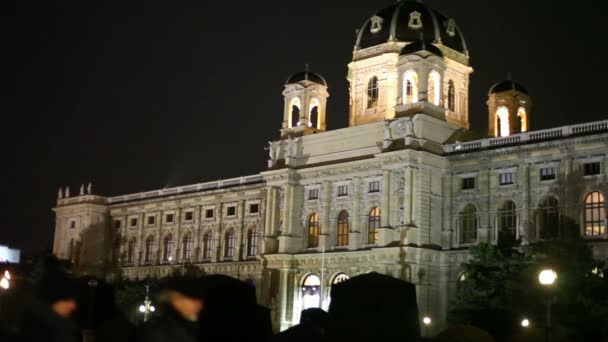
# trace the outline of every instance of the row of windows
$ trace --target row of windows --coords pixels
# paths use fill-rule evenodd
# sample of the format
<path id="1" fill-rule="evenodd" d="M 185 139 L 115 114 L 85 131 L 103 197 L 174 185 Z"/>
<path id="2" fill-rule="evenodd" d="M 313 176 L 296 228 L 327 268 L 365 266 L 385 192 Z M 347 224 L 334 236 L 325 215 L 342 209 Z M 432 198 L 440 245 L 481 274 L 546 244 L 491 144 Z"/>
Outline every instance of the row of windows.
<path id="1" fill-rule="evenodd" d="M 368 193 L 376 193 L 380 192 L 380 181 L 373 181 L 368 183 Z M 337 197 L 345 197 L 349 195 L 349 185 L 339 185 L 337 188 Z M 308 189 L 308 200 L 315 200 L 319 199 L 319 189 Z"/>
<path id="2" fill-rule="evenodd" d="M 344 210 L 339 213 L 337 220 L 336 245 L 339 247 L 345 247 L 349 245 L 350 222 L 348 212 Z M 381 220 L 381 213 L 380 208 L 374 207 L 369 213 L 368 217 L 367 232 L 367 244 L 378 244 L 379 231 Z M 313 213 L 309 215 L 307 226 L 307 248 L 315 248 L 319 247 L 320 226 L 320 215 L 317 213 Z"/>
<path id="3" fill-rule="evenodd" d="M 255 214 L 259 213 L 259 203 L 249 204 L 249 214 Z M 215 209 L 206 209 L 204 213 L 204 219 L 210 219 L 214 218 L 215 214 Z M 194 221 L 194 211 L 189 211 L 184 213 L 184 221 L 189 222 Z M 165 224 L 171 224 L 175 222 L 175 214 L 165 214 Z M 231 217 L 236 216 L 236 206 L 227 207 L 226 216 Z M 156 225 L 156 216 L 148 216 L 146 222 L 147 225 Z M 138 218 L 129 218 L 129 227 L 138 227 Z M 114 223 L 115 228 L 121 228 L 122 222 L 121 220 L 115 220 Z"/>
<path id="4" fill-rule="evenodd" d="M 403 92 L 402 94 L 403 104 L 415 103 L 418 102 L 419 85 L 418 76 L 416 72 L 412 70 L 407 70 L 403 76 Z M 441 97 L 440 74 L 436 71 L 433 70 L 429 75 L 428 84 L 428 102 L 432 103 L 438 106 L 441 105 Z M 377 107 L 380 93 L 380 88 L 378 78 L 375 76 L 368 81 L 367 90 L 367 108 L 370 109 Z M 447 104 L 446 108 L 451 111 L 455 111 L 455 88 L 453 80 L 448 80 L 447 100 Z"/>
<path id="5" fill-rule="evenodd" d="M 601 174 L 601 162 L 591 162 L 583 164 L 583 176 L 590 176 L 597 175 Z M 556 179 L 556 167 L 544 167 L 539 169 L 539 176 L 540 181 L 548 181 Z M 504 172 L 499 174 L 499 185 L 509 185 L 514 184 L 514 172 Z M 475 189 L 475 177 L 467 177 L 461 179 L 461 190 Z"/>
<path id="6" fill-rule="evenodd" d="M 253 257 L 257 255 L 259 251 L 260 235 L 257 227 L 252 227 L 247 233 L 246 257 Z M 230 228 L 224 235 L 223 255 L 225 259 L 231 259 L 235 257 L 236 236 L 236 232 L 234 228 Z M 180 262 L 188 262 L 192 261 L 193 253 L 193 237 L 190 231 L 182 238 L 182 245 Z M 204 235 L 202 241 L 202 250 L 201 259 L 208 262 L 212 257 L 214 246 L 214 242 L 213 231 L 209 230 Z M 161 260 L 164 262 L 171 262 L 173 257 L 173 249 L 174 241 L 173 234 L 169 233 L 163 238 L 161 252 Z M 153 252 L 155 244 L 154 240 L 154 236 L 148 236 L 145 241 L 143 251 L 143 259 L 144 263 L 149 263 L 153 262 Z M 126 259 L 127 263 L 131 264 L 135 262 L 137 242 L 137 238 L 133 237 L 127 242 Z M 114 247 L 114 260 L 118 260 L 118 254 L 120 250 L 120 239 L 117 239 Z"/>
<path id="7" fill-rule="evenodd" d="M 606 235 L 606 226 L 608 219 L 606 215 L 606 206 L 605 199 L 602 193 L 598 192 L 591 192 L 585 196 L 584 205 L 582 216 L 583 232 L 584 236 L 589 237 L 598 237 Z M 547 239 L 559 237 L 560 217 L 559 203 L 556 197 L 551 196 L 544 199 L 539 203 L 537 215 L 537 222 L 541 239 Z M 467 204 L 459 214 L 459 241 L 463 244 L 477 242 L 478 218 L 478 213 L 474 204 Z M 514 201 L 508 201 L 498 210 L 497 220 L 499 237 L 515 238 L 517 226 L 517 209 Z"/>

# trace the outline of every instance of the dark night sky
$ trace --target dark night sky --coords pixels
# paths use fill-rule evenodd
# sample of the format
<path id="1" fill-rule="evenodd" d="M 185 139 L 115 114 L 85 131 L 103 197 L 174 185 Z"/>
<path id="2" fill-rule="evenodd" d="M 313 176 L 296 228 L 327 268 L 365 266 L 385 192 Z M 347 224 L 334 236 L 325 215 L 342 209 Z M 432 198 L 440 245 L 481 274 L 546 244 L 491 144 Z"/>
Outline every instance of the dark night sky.
<path id="1" fill-rule="evenodd" d="M 282 92 L 285 79 L 308 63 L 328 80 L 331 95 L 328 111 L 328 128 L 346 127 L 348 120 L 347 64 L 351 61 L 355 30 L 378 9 L 390 5 L 391 1 L 316 0 L 300 1 L 198 1 L 190 3 L 178 1 L 22 1 L 1 9 L 9 20 L 3 20 L 0 41 L 6 62 L 1 64 L 2 78 L 8 85 L 0 105 L 3 120 L 0 138 L 3 160 L 2 204 L 0 208 L 0 241 L 29 252 L 50 247 L 53 230 L 53 207 L 59 185 L 70 185 L 73 194 L 81 183 L 92 181 L 97 194 L 114 195 L 256 173 L 264 169 L 267 155 L 263 148 L 268 140 L 277 138 L 282 118 Z M 588 1 L 582 6 L 563 5 L 556 1 L 521 0 L 503 1 L 425 1 L 457 21 L 465 36 L 472 58 L 471 117 L 474 128 L 484 132 L 487 123 L 485 101 L 488 88 L 512 71 L 513 78 L 525 85 L 533 96 L 532 129 L 537 129 L 608 118 L 604 107 L 606 46 L 603 35 L 607 33 L 602 3 Z"/>

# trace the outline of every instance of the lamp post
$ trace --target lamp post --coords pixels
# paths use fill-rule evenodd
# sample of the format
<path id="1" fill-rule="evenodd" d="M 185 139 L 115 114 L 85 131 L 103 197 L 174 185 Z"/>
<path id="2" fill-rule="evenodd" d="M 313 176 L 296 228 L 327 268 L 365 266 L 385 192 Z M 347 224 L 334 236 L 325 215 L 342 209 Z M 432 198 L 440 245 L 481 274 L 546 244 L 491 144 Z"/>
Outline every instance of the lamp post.
<path id="1" fill-rule="evenodd" d="M 544 269 L 539 273 L 538 278 L 540 284 L 549 290 L 554 285 L 557 279 L 557 274 L 554 270 L 550 269 Z M 551 340 L 551 311 L 552 299 L 549 295 L 546 302 L 546 325 L 545 340 L 548 342 Z"/>
<path id="2" fill-rule="evenodd" d="M 431 324 L 432 323 L 432 319 L 428 316 L 424 316 L 422 320 L 424 331 L 423 329 L 423 334 L 426 338 L 428 333 L 428 328 Z"/>
<path id="3" fill-rule="evenodd" d="M 147 322 L 149 314 L 155 312 L 155 308 L 152 304 L 151 300 L 149 298 L 149 285 L 146 285 L 146 296 L 143 304 L 139 306 L 138 311 L 143 314 L 144 314 L 144 322 Z"/>

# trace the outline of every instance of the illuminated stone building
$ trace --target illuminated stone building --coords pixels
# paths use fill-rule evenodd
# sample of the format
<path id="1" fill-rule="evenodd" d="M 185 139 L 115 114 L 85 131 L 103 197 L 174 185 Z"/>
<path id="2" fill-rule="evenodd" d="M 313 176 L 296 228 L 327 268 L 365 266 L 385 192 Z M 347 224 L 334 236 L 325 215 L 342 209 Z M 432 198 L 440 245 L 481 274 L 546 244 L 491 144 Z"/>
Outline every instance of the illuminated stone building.
<path id="1" fill-rule="evenodd" d="M 58 256 L 74 260 L 83 272 L 109 274 L 119 269 L 129 278 L 161 277 L 187 264 L 210 273 L 220 273 L 254 281 L 260 302 L 272 308 L 274 327 L 282 330 L 298 322 L 301 309 L 313 306 L 328 307 L 330 285 L 372 270 L 404 279 L 416 284 L 420 315 L 431 316 L 435 323 L 426 331 L 433 335 L 445 327 L 449 303 L 454 299 L 462 263 L 468 259 L 467 247 L 480 242 L 495 242 L 499 239 L 521 239 L 524 244 L 560 235 L 563 225 L 577 226 L 581 235 L 593 241 L 606 239 L 606 200 L 608 193 L 608 121 L 533 131 L 529 125 L 529 115 L 533 115 L 531 97 L 522 85 L 510 80 L 496 84 L 489 92 L 489 138 L 472 140 L 469 128 L 469 77 L 472 71 L 465 41 L 455 21 L 417 1 L 401 1 L 372 15 L 359 29 L 348 73 L 350 96 L 349 127 L 327 131 L 326 116 L 339 113 L 327 113 L 328 85 L 323 77 L 308 70 L 290 76 L 284 89 L 284 114 L 279 139 L 268 144 L 268 168 L 257 175 L 112 197 L 97 196 L 83 187 L 78 196 L 69 196 L 62 189 L 57 203 L 54 251 Z M 600 258 L 608 258 L 608 251 L 597 247 L 596 252 Z"/>

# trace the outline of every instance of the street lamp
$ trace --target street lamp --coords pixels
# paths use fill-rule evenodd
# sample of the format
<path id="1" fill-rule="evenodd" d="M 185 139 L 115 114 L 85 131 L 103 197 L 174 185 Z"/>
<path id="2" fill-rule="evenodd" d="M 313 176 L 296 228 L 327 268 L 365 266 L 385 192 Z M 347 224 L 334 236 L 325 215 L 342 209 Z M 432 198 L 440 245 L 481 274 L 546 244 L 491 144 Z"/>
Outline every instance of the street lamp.
<path id="1" fill-rule="evenodd" d="M 529 328 L 530 326 L 530 321 L 526 318 L 524 318 L 521 322 L 521 326 L 524 328 Z"/>
<path id="2" fill-rule="evenodd" d="M 423 330 L 425 337 L 428 333 L 428 328 L 431 324 L 432 323 L 432 319 L 430 317 L 426 316 L 424 318 L 423 316 L 422 322 L 424 326 L 424 332 Z"/>
<path id="3" fill-rule="evenodd" d="M 149 285 L 146 285 L 146 296 L 143 304 L 139 306 L 138 311 L 143 314 L 144 314 L 144 322 L 147 322 L 149 314 L 155 312 L 155 308 L 152 304 L 151 300 L 149 298 Z"/>
<path id="4" fill-rule="evenodd" d="M 544 269 L 539 273 L 538 278 L 540 284 L 546 288 L 549 289 L 554 285 L 557 279 L 557 274 L 554 270 L 550 269 Z M 546 326 L 545 339 L 547 342 L 551 340 L 551 310 L 552 300 L 549 295 L 546 302 Z"/>

